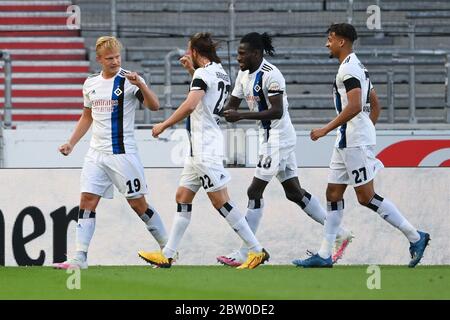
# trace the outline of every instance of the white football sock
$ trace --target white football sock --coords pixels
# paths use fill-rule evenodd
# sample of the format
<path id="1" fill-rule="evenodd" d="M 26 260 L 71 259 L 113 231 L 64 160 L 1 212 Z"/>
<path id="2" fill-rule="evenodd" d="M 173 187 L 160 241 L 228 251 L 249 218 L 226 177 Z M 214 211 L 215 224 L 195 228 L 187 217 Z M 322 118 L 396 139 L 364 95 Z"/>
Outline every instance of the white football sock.
<path id="1" fill-rule="evenodd" d="M 160 216 L 154 207 L 148 205 L 148 208 L 144 214 L 140 216 L 141 220 L 145 223 L 148 230 L 152 235 L 158 243 L 161 249 L 162 249 L 166 246 L 168 239 L 167 233 L 163 223 Z"/>
<path id="2" fill-rule="evenodd" d="M 166 245 L 162 251 L 166 258 L 173 258 L 176 254 L 178 246 L 190 222 L 191 218 L 192 204 L 183 204 L 177 203 L 177 212 L 174 219 L 169 238 Z"/>
<path id="3" fill-rule="evenodd" d="M 85 261 L 87 254 L 90 242 L 93 236 L 95 229 L 95 224 L 96 220 L 95 217 L 96 213 L 92 211 L 88 210 L 80 209 L 79 212 L 78 221 L 76 231 L 76 252 L 77 250 L 76 258 L 80 260 L 84 258 L 85 259 L 81 261 Z M 85 254 L 81 253 L 84 252 Z"/>
<path id="4" fill-rule="evenodd" d="M 262 199 L 249 199 L 248 204 L 247 213 L 245 217 L 251 230 L 255 235 L 259 225 L 260 221 L 262 217 L 264 204 L 264 200 Z M 248 249 L 245 244 L 246 243 L 242 243 L 240 250 L 239 248 L 240 254 L 244 257 L 246 257 L 248 253 Z"/>
<path id="5" fill-rule="evenodd" d="M 228 223 L 244 242 L 250 251 L 255 252 L 262 252 L 262 247 L 251 230 L 244 216 L 239 212 L 235 206 L 227 202 L 222 208 L 218 209 L 219 213 L 223 216 Z"/>
<path id="6" fill-rule="evenodd" d="M 314 220 L 319 223 L 323 225 L 326 218 L 326 212 L 320 204 L 317 198 L 305 191 L 305 193 L 302 199 L 298 204 L 305 212 L 309 216 Z"/>
<path id="7" fill-rule="evenodd" d="M 344 199 L 336 202 L 328 202 L 327 218 L 324 225 L 325 227 L 324 238 L 322 242 L 321 247 L 318 252 L 319 256 L 325 259 L 330 257 L 332 253 L 333 246 L 335 242 L 338 230 L 342 220 L 343 215 L 344 203 Z"/>
<path id="8" fill-rule="evenodd" d="M 421 238 L 418 232 L 400 212 L 394 204 L 388 199 L 375 194 L 371 201 L 367 206 L 368 207 L 379 214 L 381 217 L 393 226 L 401 231 L 408 239 L 412 243 L 416 242 Z"/>
<path id="9" fill-rule="evenodd" d="M 321 205 L 318 199 L 313 195 L 312 195 L 305 190 L 304 196 L 300 203 L 298 204 L 312 219 L 321 224 L 324 225 L 327 216 L 327 212 L 325 210 Z M 351 233 L 347 230 L 341 227 L 339 227 L 337 234 L 338 238 L 348 237 Z"/>

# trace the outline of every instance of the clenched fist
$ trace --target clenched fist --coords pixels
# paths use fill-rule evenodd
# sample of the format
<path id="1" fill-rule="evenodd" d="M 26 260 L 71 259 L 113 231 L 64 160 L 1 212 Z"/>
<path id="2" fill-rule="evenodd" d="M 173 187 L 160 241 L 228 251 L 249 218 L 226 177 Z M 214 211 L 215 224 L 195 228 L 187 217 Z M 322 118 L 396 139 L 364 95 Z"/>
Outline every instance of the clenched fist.
<path id="1" fill-rule="evenodd" d="M 59 152 L 65 156 L 69 155 L 72 151 L 73 150 L 73 146 L 68 142 L 62 145 L 58 148 Z"/>

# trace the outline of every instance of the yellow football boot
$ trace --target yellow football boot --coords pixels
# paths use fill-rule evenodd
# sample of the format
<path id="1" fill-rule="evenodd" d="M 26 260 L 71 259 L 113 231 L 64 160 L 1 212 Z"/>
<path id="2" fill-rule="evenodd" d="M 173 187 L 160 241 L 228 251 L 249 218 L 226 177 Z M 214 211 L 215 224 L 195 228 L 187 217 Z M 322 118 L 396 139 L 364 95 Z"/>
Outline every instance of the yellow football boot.
<path id="1" fill-rule="evenodd" d="M 262 249 L 262 252 L 250 252 L 249 251 L 247 260 L 241 265 L 235 269 L 253 269 L 260 265 L 260 264 L 264 264 L 267 261 L 269 261 L 270 256 L 268 252 L 264 249 Z"/>
<path id="2" fill-rule="evenodd" d="M 138 254 L 140 258 L 153 265 L 162 268 L 170 268 L 172 263 L 173 258 L 166 258 L 162 252 L 162 251 L 151 252 L 139 251 Z"/>

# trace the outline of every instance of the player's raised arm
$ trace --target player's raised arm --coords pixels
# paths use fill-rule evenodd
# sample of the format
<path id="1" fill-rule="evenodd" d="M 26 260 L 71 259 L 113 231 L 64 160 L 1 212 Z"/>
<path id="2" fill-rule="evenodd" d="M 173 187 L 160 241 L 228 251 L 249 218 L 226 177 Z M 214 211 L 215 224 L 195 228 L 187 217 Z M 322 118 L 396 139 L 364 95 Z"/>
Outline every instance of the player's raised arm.
<path id="1" fill-rule="evenodd" d="M 157 96 L 147 85 L 143 84 L 140 88 L 141 91 L 143 95 L 144 99 L 143 105 L 153 111 L 155 111 L 159 110 L 160 105 L 159 100 Z"/>
<path id="2" fill-rule="evenodd" d="M 369 116 L 373 124 L 375 125 L 378 119 L 381 112 L 381 108 L 376 92 L 374 88 L 373 87 L 370 91 L 370 102 L 371 110 Z"/>
<path id="3" fill-rule="evenodd" d="M 186 54 L 187 55 L 185 55 L 179 59 L 179 60 L 182 65 L 188 72 L 192 77 L 195 71 L 193 63 L 191 56 L 190 56 Z"/>
<path id="4" fill-rule="evenodd" d="M 195 109 L 205 94 L 205 91 L 201 90 L 194 90 L 190 91 L 186 99 L 180 106 L 169 118 L 164 121 L 164 122 L 168 128 L 174 125 L 184 119 L 192 113 Z"/>
<path id="5" fill-rule="evenodd" d="M 58 150 L 65 156 L 69 155 L 72 151 L 74 147 L 79 141 L 86 133 L 89 129 L 93 121 L 91 112 L 91 108 L 85 107 L 81 116 L 68 142 L 60 146 Z"/>
<path id="6" fill-rule="evenodd" d="M 159 100 L 157 96 L 147 85 L 139 75 L 135 72 L 130 72 L 125 74 L 125 76 L 132 85 L 135 85 L 138 89 L 136 95 L 143 105 L 153 111 L 159 110 L 160 105 Z"/>
<path id="7" fill-rule="evenodd" d="M 163 122 L 155 125 L 152 130 L 153 137 L 158 137 L 163 131 L 179 122 L 189 116 L 195 109 L 205 94 L 205 90 L 194 90 L 190 91 L 186 99 L 174 113 L 167 119 Z"/>

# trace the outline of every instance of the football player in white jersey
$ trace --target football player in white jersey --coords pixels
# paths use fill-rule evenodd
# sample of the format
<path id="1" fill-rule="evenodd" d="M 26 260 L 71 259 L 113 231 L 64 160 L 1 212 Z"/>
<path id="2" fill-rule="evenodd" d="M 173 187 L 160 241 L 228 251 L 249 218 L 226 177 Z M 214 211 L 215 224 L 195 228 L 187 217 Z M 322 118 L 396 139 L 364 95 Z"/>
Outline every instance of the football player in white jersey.
<path id="1" fill-rule="evenodd" d="M 214 206 L 243 241 L 249 249 L 246 261 L 237 268 L 242 269 L 252 269 L 263 263 L 269 259 L 269 255 L 261 246 L 251 230 L 245 218 L 237 208 L 230 200 L 226 186 L 230 179 L 228 172 L 223 168 L 223 136 L 218 124 L 223 107 L 230 90 L 230 81 L 229 77 L 223 68 L 220 60 L 216 53 L 217 44 L 213 41 L 209 33 L 198 33 L 191 37 L 186 55 L 179 60 L 193 77 L 187 98 L 173 114 L 163 122 L 154 126 L 152 133 L 154 137 L 158 137 L 166 129 L 187 118 L 187 128 L 190 141 L 190 153 L 186 159 L 179 186 L 176 195 L 177 211 L 167 244 L 161 252 L 148 252 L 140 251 L 139 256 L 149 263 L 159 267 L 170 267 L 178 246 L 191 218 L 192 202 L 198 190 L 203 187 Z"/>
<path id="2" fill-rule="evenodd" d="M 343 196 L 348 185 L 353 185 L 359 203 L 378 213 L 383 219 L 402 232 L 410 243 L 410 250 L 411 259 L 408 267 L 415 267 L 420 261 L 430 238 L 429 234 L 418 230 L 412 226 L 389 199 L 382 197 L 375 192 L 373 180 L 378 170 L 383 168 L 383 164 L 375 157 L 373 149 L 376 142 L 375 124 L 380 112 L 380 108 L 375 90 L 370 81 L 369 74 L 352 49 L 353 43 L 357 38 L 356 29 L 351 25 L 346 23 L 332 24 L 328 30 L 328 37 L 326 46 L 330 51 L 330 57 L 338 58 L 340 65 L 333 87 L 335 107 L 338 115 L 324 127 L 311 130 L 310 136 L 314 142 L 338 127 L 337 138 L 331 161 L 326 194 L 328 206 L 323 243 L 318 253 L 304 260 L 299 259 L 292 262 L 296 265 L 303 267 L 332 267 L 331 250 L 335 237 L 343 216 L 344 203 Z"/>
<path id="3" fill-rule="evenodd" d="M 121 68 L 121 43 L 114 37 L 105 36 L 99 38 L 96 43 L 96 59 L 102 68 L 101 72 L 88 77 L 83 86 L 84 104 L 83 112 L 73 133 L 68 142 L 59 147 L 59 151 L 66 156 L 70 154 L 76 144 L 86 133 L 92 125 L 92 136 L 89 150 L 85 158 L 81 176 L 81 195 L 76 233 L 76 256 L 62 263 L 55 264 L 56 268 L 64 269 L 71 268 L 87 268 L 87 252 L 95 227 L 96 208 L 101 198 L 113 198 L 113 185 L 124 195 L 132 208 L 140 217 L 161 248 L 165 246 L 167 239 L 166 230 L 158 213 L 152 206 L 148 205 L 144 196 L 147 192 L 147 188 L 144 170 L 139 157 L 134 136 L 134 127 L 135 111 L 141 101 L 145 107 L 155 111 L 159 109 L 159 101 L 154 92 L 149 89 L 142 78 L 135 72 L 130 72 Z"/>
<path id="4" fill-rule="evenodd" d="M 244 119 L 255 120 L 259 121 L 259 159 L 253 180 L 247 191 L 249 200 L 246 218 L 253 232 L 257 231 L 263 212 L 264 205 L 263 194 L 266 187 L 273 177 L 277 177 L 284 189 L 286 198 L 295 203 L 315 221 L 323 225 L 326 215 L 326 211 L 319 203 L 318 199 L 300 186 L 297 171 L 297 162 L 295 153 L 296 139 L 296 133 L 289 115 L 285 80 L 279 69 L 264 58 L 264 52 L 273 57 L 274 50 L 271 37 L 266 33 L 261 34 L 255 32 L 245 35 L 240 41 L 237 58 L 240 68 L 231 97 L 223 113 L 227 121 L 234 122 Z M 248 250 L 243 243 L 240 249 L 227 255 L 218 257 L 217 261 L 225 265 L 234 266 L 242 264 Z M 350 232 L 340 229 L 336 248 L 336 254 L 332 257 L 336 260 L 340 259 L 352 236 Z M 250 112 L 238 112 L 239 105 L 244 98 L 247 102 Z"/>

